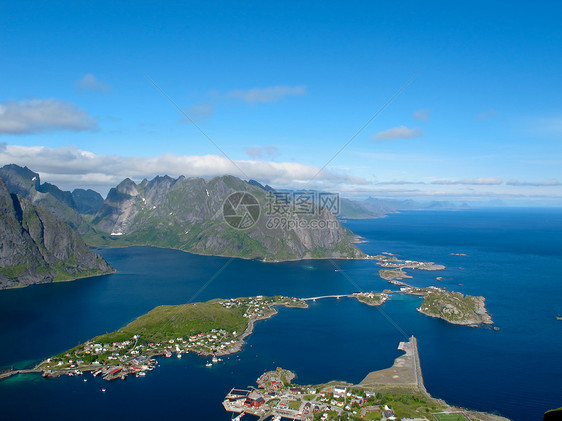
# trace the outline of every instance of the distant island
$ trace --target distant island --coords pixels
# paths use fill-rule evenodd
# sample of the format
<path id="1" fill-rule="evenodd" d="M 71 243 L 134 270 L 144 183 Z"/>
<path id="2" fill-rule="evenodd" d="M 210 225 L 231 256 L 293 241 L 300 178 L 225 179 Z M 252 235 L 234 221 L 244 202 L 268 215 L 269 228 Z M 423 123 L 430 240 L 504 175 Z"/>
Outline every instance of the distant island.
<path id="1" fill-rule="evenodd" d="M 489 325 L 494 323 L 485 306 L 485 297 L 465 295 L 459 292 L 451 292 L 439 287 L 431 286 L 424 288 L 413 287 L 401 280 L 413 278 L 402 269 L 414 269 L 435 271 L 444 270 L 445 266 L 436 264 L 432 262 L 400 261 L 393 255 L 384 255 L 374 256 L 379 261 L 379 265 L 389 269 L 379 269 L 379 276 L 393 284 L 401 286 L 399 293 L 423 296 L 424 300 L 418 310 L 428 316 L 442 319 L 450 323 L 469 326 Z"/>
<path id="2" fill-rule="evenodd" d="M 244 343 L 244 339 L 252 333 L 256 322 L 277 315 L 276 306 L 308 308 L 307 302 L 321 299 L 349 297 L 370 306 L 379 306 L 385 303 L 394 292 L 386 289 L 383 293 L 369 292 L 301 298 L 281 296 L 268 297 L 262 296 L 227 299 L 214 299 L 207 302 L 178 305 L 168 305 L 158 306 L 117 331 L 98 336 L 78 346 L 47 359 L 30 371 L 41 371 L 44 376 L 55 377 L 62 375 L 74 375 L 89 371 L 100 374 L 108 380 L 133 374 L 142 375 L 153 368 L 156 362 L 153 357 L 162 355 L 170 358 L 175 353 L 179 359 L 183 354 L 192 352 L 205 357 L 212 357 L 213 361 L 209 363 L 217 362 L 219 357 L 240 351 Z M 423 295 L 422 312 L 430 316 L 443 318 L 451 323 L 473 325 L 492 322 L 487 319 L 483 303 L 457 293 L 449 293 L 433 287 L 425 288 L 403 287 L 398 293 Z M 464 311 L 460 315 L 452 309 L 460 308 Z M 477 310 L 485 313 L 475 315 Z"/>
<path id="3" fill-rule="evenodd" d="M 231 388 L 222 403 L 225 410 L 233 413 L 233 419 L 239 419 L 245 414 L 251 414 L 263 420 L 268 419 L 279 420 L 283 417 L 290 419 L 307 421 L 320 420 L 391 420 L 396 419 L 478 421 L 504 421 L 508 419 L 500 416 L 451 406 L 442 400 L 433 398 L 425 389 L 422 377 L 416 338 L 412 336 L 407 342 L 401 342 L 398 348 L 406 353 L 397 358 L 391 368 L 370 373 L 358 384 L 336 381 L 318 385 L 302 385 L 292 384 L 297 374 L 281 368 L 263 373 L 257 380 L 257 388 Z"/>

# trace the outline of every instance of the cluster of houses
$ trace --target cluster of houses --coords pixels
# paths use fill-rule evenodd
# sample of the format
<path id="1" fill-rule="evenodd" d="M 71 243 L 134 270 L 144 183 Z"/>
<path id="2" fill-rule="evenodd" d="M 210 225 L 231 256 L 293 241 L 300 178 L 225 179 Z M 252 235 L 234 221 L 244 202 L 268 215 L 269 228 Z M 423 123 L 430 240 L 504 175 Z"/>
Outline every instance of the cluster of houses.
<path id="1" fill-rule="evenodd" d="M 306 303 L 302 300 L 297 298 L 281 296 L 275 297 L 266 297 L 259 295 L 255 297 L 241 298 L 236 298 L 224 300 L 221 304 L 226 308 L 233 308 L 243 306 L 247 309 L 245 309 L 244 317 L 248 318 L 253 317 L 262 317 L 271 311 L 271 306 L 274 305 L 299 306 L 306 306 Z"/>
<path id="2" fill-rule="evenodd" d="M 400 288 L 400 292 L 404 294 L 413 295 L 425 295 L 429 293 L 438 292 L 444 292 L 445 290 L 441 288 L 433 286 L 422 288 L 410 286 L 404 286 Z"/>
<path id="3" fill-rule="evenodd" d="M 363 292 L 358 292 L 353 294 L 358 300 L 367 304 L 372 305 L 381 305 L 389 299 L 389 295 L 386 293 Z"/>
<path id="4" fill-rule="evenodd" d="M 250 390 L 232 389 L 226 396 L 223 402 L 224 408 L 228 411 L 243 414 L 247 413 L 261 417 L 268 416 L 281 416 L 297 420 L 312 420 L 318 418 L 326 420 L 333 414 L 341 416 L 347 414 L 365 418 L 372 412 L 379 412 L 384 419 L 396 420 L 393 410 L 387 406 L 383 408 L 375 404 L 375 392 L 336 386 L 329 386 L 319 391 L 314 387 L 298 387 L 290 385 L 290 372 L 278 368 L 276 371 L 266 372 L 257 379 L 258 388 Z"/>
<path id="5" fill-rule="evenodd" d="M 433 262 L 423 262 L 408 260 L 398 261 L 400 260 L 384 260 L 378 262 L 378 265 L 388 268 L 412 269 L 431 270 L 441 270 L 445 269 L 445 266 L 436 264 Z"/>

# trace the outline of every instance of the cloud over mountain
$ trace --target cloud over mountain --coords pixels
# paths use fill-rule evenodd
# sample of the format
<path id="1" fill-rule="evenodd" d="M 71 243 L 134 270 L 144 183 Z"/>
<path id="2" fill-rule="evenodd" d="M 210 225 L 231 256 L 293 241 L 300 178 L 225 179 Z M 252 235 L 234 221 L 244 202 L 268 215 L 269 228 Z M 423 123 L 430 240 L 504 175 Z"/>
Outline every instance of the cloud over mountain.
<path id="1" fill-rule="evenodd" d="M 264 183 L 274 184 L 280 187 L 295 187 L 307 185 L 313 178 L 318 186 L 359 185 L 370 184 L 366 179 L 324 169 L 316 179 L 319 168 L 315 166 L 292 162 L 267 162 L 256 160 L 236 160 L 235 165 L 226 157 L 215 155 L 178 155 L 170 153 L 152 157 L 131 157 L 97 154 L 71 146 L 52 148 L 40 146 L 20 146 L 3 143 L 0 146 L 0 165 L 11 163 L 29 167 L 41 173 L 43 180 L 59 183 L 64 187 L 71 186 L 90 186 L 111 187 L 128 176 L 139 180 L 165 174 L 175 177 L 182 175 L 188 176 L 209 177 L 231 174 L 239 177 L 255 179 Z"/>

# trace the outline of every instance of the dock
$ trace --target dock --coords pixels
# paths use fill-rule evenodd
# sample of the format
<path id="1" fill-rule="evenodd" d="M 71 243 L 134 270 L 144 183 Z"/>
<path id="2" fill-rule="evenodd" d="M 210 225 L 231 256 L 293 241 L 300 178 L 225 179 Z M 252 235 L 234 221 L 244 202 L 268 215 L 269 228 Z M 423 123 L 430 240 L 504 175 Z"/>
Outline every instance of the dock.
<path id="1" fill-rule="evenodd" d="M 40 373 L 43 371 L 35 368 L 31 369 L 14 369 L 12 366 L 11 368 L 2 370 L 0 372 L 0 380 L 3 380 L 18 374 Z"/>
<path id="2" fill-rule="evenodd" d="M 407 342 L 400 342 L 398 349 L 405 352 L 405 354 L 395 359 L 393 366 L 389 368 L 369 373 L 359 384 L 363 386 L 400 385 L 406 385 L 418 387 L 424 394 L 427 394 L 423 381 L 421 368 L 417 344 L 417 339 L 412 335 Z"/>

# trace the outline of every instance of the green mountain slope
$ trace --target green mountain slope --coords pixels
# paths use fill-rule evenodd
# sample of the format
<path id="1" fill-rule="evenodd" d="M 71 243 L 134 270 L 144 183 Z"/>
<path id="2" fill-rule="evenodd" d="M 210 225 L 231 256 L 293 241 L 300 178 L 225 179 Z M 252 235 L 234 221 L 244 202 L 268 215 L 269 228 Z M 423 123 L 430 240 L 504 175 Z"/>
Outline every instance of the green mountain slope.
<path id="1" fill-rule="evenodd" d="M 137 184 L 128 178 L 110 191 L 102 207 L 92 222 L 96 230 L 109 234 L 112 240 L 105 244 L 118 245 L 148 245 L 176 248 L 200 254 L 230 256 L 268 260 L 284 260 L 306 258 L 357 258 L 365 256 L 352 242 L 355 236 L 340 224 L 336 217 L 324 208 L 317 209 L 313 214 L 304 215 L 293 212 L 281 215 L 267 214 L 272 199 L 270 192 L 232 176 L 216 177 L 210 180 L 181 177 L 175 179 L 165 176 Z M 250 193 L 259 203 L 260 216 L 254 226 L 244 230 L 233 228 L 223 217 L 223 206 L 229 195 L 236 192 Z"/>

